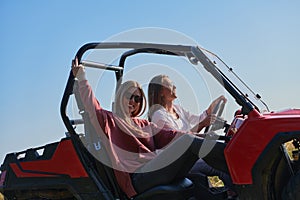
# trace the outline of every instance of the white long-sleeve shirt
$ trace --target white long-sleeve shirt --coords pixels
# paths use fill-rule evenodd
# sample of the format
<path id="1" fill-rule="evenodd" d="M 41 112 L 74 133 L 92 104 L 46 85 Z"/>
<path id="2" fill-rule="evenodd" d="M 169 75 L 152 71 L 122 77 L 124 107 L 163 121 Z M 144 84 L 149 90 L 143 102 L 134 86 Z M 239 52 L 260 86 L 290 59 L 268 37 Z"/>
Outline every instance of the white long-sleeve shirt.
<path id="1" fill-rule="evenodd" d="M 163 107 L 162 107 L 156 111 L 155 111 L 151 117 L 152 122 L 158 125 L 158 127 L 172 128 L 172 129 L 184 131 L 191 131 L 189 130 L 195 126 L 195 125 L 203 120 L 207 117 L 207 115 L 206 111 L 199 115 L 195 115 L 184 109 L 180 106 L 178 105 L 174 105 L 175 112 L 177 113 L 179 117 L 177 118 L 176 118 L 172 115 Z"/>

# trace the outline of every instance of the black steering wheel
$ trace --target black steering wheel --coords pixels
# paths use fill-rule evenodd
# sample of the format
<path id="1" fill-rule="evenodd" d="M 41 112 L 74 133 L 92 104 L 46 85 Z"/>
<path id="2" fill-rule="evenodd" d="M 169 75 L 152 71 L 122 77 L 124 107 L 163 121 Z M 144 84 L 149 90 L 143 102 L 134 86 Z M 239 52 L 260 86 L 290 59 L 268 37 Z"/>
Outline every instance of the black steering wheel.
<path id="1" fill-rule="evenodd" d="M 211 114 L 216 115 L 217 117 L 216 122 L 218 119 L 219 118 L 220 118 L 224 110 L 225 102 L 223 99 L 221 99 L 214 108 Z M 213 126 L 216 126 L 215 123 L 212 124 L 206 127 L 204 133 L 206 133 L 212 130 L 215 130 L 215 127 Z"/>

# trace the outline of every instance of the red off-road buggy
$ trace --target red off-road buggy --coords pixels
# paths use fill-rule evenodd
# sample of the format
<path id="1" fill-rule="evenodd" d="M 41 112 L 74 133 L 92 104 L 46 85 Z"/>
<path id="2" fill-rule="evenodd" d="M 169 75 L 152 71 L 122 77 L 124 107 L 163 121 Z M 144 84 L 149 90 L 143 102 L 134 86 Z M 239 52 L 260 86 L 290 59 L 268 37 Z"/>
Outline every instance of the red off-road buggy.
<path id="1" fill-rule="evenodd" d="M 216 139 L 226 142 L 227 146 L 224 152 L 231 177 L 238 193 L 239 199 L 300 199 L 300 181 L 299 162 L 296 158 L 299 149 L 300 127 L 300 109 L 291 109 L 279 112 L 269 112 L 259 95 L 255 93 L 236 76 L 235 72 L 213 53 L 197 46 L 142 43 L 90 43 L 82 46 L 75 55 L 84 66 L 93 68 L 93 75 L 98 71 L 102 71 L 97 76 L 98 85 L 108 90 L 114 90 L 122 79 L 131 78 L 142 78 L 146 84 L 149 80 L 144 75 L 152 76 L 155 70 L 163 70 L 154 73 L 159 74 L 166 68 L 174 73 L 181 70 L 180 74 L 188 84 L 194 86 L 198 84 L 192 76 L 200 74 L 207 84 L 215 82 L 222 90 L 216 90 L 214 86 L 208 89 L 211 94 L 226 91 L 228 102 L 227 108 L 234 108 L 226 115 L 233 116 L 235 110 L 239 110 L 229 124 L 224 124 L 224 130 L 225 134 Z M 70 73 L 61 103 L 61 116 L 67 130 L 66 136 L 57 142 L 19 152 L 9 153 L 1 166 L 0 191 L 7 199 L 119 199 L 129 199 L 120 189 L 117 183 L 112 169 L 109 165 L 109 160 L 99 139 L 89 124 L 89 120 L 76 93 L 76 82 L 72 73 Z M 201 174 L 194 174 L 168 185 L 157 186 L 131 199 L 224 199 L 226 191 L 224 187 L 213 187 L 208 184 L 207 178 Z M 294 145 L 294 160 L 288 153 L 285 145 L 288 141 Z M 116 80 L 104 78 L 104 73 L 114 73 Z M 76 110 L 71 118 L 69 114 L 72 108 Z M 135 70 L 126 70 L 129 66 L 136 66 Z M 179 66 L 173 72 L 169 66 Z M 152 68 L 154 62 L 157 67 Z M 71 102 L 75 102 L 73 108 Z M 198 99 L 197 94 L 194 99 Z"/>

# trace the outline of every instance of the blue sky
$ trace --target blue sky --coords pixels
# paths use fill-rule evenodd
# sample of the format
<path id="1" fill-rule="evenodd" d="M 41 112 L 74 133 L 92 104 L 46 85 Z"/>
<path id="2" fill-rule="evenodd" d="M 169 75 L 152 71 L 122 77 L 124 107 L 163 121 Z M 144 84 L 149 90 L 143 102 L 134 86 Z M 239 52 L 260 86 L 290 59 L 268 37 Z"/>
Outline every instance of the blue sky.
<path id="1" fill-rule="evenodd" d="M 298 60 L 300 49 L 300 15 L 299 10 L 300 2 L 295 0 L 268 0 L 264 1 L 256 0 L 242 1 L 238 0 L 212 1 L 197 0 L 186 3 L 167 0 L 163 1 L 103 1 L 89 0 L 85 1 L 57 0 L 48 1 L 28 0 L 24 1 L 2 0 L 0 4 L 0 22 L 1 26 L 0 37 L 1 82 L 0 125 L 1 134 L 0 155 L 1 162 L 7 152 L 19 151 L 57 141 L 64 136 L 65 129 L 61 120 L 59 110 L 60 102 L 67 78 L 71 61 L 79 47 L 88 42 L 102 41 L 118 33 L 132 29 L 147 27 L 159 27 L 178 31 L 192 38 L 200 45 L 216 53 L 228 64 L 235 67 L 240 75 L 255 91 L 259 92 L 272 110 L 279 110 L 287 108 L 300 108 L 300 95 L 299 82 L 300 65 Z"/>

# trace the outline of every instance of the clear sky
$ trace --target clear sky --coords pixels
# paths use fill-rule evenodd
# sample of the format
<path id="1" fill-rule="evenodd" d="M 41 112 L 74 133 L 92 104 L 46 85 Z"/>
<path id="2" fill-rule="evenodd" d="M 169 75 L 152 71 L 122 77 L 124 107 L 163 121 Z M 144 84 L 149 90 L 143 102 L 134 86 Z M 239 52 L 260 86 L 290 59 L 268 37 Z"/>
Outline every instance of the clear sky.
<path id="1" fill-rule="evenodd" d="M 261 94 L 271 110 L 279 110 L 287 108 L 300 108 L 300 65 L 298 61 L 300 49 L 300 0 L 244 0 L 211 0 L 179 1 L 161 0 L 143 1 L 133 0 L 121 1 L 87 0 L 83 1 L 65 0 L 53 0 L 49 1 L 29 0 L 24 1 L 8 0 L 1 0 L 0 5 L 0 52 L 1 72 L 0 129 L 1 133 L 0 156 L 0 163 L 8 152 L 19 151 L 57 141 L 64 137 L 65 130 L 59 112 L 60 102 L 70 68 L 71 60 L 80 46 L 86 43 L 105 40 L 113 35 L 132 29 L 147 27 L 160 27 L 178 31 L 194 39 L 197 43 L 219 55 L 224 61 L 235 68 L 243 79 L 256 91 Z"/>

